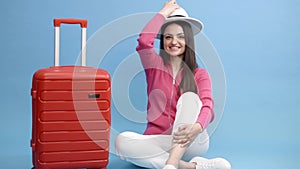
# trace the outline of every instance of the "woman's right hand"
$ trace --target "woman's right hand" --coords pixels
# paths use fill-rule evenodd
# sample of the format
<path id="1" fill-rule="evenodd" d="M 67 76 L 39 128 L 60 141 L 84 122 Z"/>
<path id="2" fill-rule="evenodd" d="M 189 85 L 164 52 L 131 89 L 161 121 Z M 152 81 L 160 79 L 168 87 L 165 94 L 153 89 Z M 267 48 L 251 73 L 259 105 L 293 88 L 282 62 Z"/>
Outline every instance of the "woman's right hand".
<path id="1" fill-rule="evenodd" d="M 166 17 L 167 17 L 174 11 L 179 8 L 181 7 L 177 4 L 176 0 L 172 0 L 170 1 L 165 3 L 163 7 L 159 12 L 161 14 L 165 16 Z"/>

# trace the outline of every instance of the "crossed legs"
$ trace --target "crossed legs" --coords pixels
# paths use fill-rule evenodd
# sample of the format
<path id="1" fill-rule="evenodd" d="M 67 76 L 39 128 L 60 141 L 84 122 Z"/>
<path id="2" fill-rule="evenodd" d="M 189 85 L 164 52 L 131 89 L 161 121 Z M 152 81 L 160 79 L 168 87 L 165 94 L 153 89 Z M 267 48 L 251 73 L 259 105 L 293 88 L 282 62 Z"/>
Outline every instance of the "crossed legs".
<path id="1" fill-rule="evenodd" d="M 117 155 L 122 159 L 126 160 L 136 165 L 148 168 L 156 168 L 160 169 L 164 167 L 168 163 L 180 168 L 185 169 L 193 166 L 191 164 L 182 160 L 183 159 L 190 160 L 192 157 L 201 155 L 207 151 L 209 143 L 209 138 L 207 132 L 204 130 L 190 145 L 186 147 L 182 147 L 178 144 L 173 143 L 172 138 L 174 137 L 171 135 L 144 135 L 132 132 L 124 132 L 120 134 L 117 138 L 115 142 L 116 150 Z M 177 111 L 175 120 L 173 128 L 173 132 L 177 131 L 178 127 L 184 124 L 195 124 L 199 112 L 202 105 L 199 99 L 198 95 L 191 92 L 187 92 L 182 95 L 179 99 L 177 105 Z"/>

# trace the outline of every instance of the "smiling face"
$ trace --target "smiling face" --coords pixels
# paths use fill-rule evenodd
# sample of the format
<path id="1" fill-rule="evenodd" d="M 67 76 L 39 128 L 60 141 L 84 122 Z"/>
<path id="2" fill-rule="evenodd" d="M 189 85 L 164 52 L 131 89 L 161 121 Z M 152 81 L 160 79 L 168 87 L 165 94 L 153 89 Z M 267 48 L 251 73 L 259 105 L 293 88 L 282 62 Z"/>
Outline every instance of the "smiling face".
<path id="1" fill-rule="evenodd" d="M 175 23 L 171 23 L 173 24 L 168 25 L 165 30 L 163 35 L 164 47 L 165 52 L 171 56 L 178 56 L 182 58 L 184 54 L 186 45 L 184 32 L 182 26 L 179 25 Z"/>

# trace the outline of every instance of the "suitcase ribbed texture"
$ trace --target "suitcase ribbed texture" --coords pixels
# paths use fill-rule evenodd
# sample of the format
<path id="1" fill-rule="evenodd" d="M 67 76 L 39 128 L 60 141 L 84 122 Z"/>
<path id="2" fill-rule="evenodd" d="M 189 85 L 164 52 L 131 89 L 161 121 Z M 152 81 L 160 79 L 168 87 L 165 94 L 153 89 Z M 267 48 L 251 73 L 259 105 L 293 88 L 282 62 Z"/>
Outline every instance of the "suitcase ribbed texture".
<path id="1" fill-rule="evenodd" d="M 33 163 L 36 169 L 41 169 L 94 168 L 104 169 L 108 163 L 109 149 L 109 143 L 111 116 L 110 108 L 111 92 L 111 87 L 109 74 L 105 70 L 88 67 L 78 66 L 58 66 L 39 70 L 34 74 L 32 88 L 31 92 L 32 96 L 32 109 L 33 113 L 32 122 L 32 138 L 31 143 L 33 154 Z"/>

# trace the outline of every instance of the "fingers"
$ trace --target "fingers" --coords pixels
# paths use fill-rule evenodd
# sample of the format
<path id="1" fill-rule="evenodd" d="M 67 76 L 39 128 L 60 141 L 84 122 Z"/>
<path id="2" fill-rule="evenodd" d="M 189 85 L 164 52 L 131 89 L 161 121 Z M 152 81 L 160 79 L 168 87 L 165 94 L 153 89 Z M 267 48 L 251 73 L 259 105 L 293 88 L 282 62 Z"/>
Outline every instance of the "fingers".
<path id="1" fill-rule="evenodd" d="M 190 141 L 186 141 L 186 142 L 179 145 L 183 148 L 188 146 L 191 142 L 191 140 L 188 140 Z"/>
<path id="2" fill-rule="evenodd" d="M 174 0 L 170 2 L 176 9 L 180 7 L 177 3 L 176 0 Z"/>
<path id="3" fill-rule="evenodd" d="M 180 132 L 175 132 L 173 136 L 173 143 L 179 144 L 183 144 L 186 145 L 190 143 L 193 139 L 193 136 L 189 133 L 185 131 L 178 131 Z"/>
<path id="4" fill-rule="evenodd" d="M 189 125 L 183 125 L 179 127 L 178 128 L 176 132 L 174 132 L 173 137 L 173 143 L 178 144 L 182 145 L 181 146 L 181 147 L 185 147 L 189 145 L 193 141 L 195 137 L 191 131 L 191 126 Z"/>
<path id="5" fill-rule="evenodd" d="M 175 133 L 178 135 L 186 135 L 192 132 L 192 129 L 193 125 L 181 125 L 181 127 L 180 125 Z"/>
<path id="6" fill-rule="evenodd" d="M 176 0 L 171 0 L 170 2 L 175 4 L 176 2 L 177 4 Z"/>
<path id="7" fill-rule="evenodd" d="M 192 138 L 187 136 L 188 137 L 179 138 L 175 138 L 173 139 L 173 143 L 178 144 L 180 144 L 181 147 L 185 147 L 189 145 L 193 140 Z"/>
<path id="8" fill-rule="evenodd" d="M 184 130 L 186 127 L 185 125 L 180 125 L 182 126 L 179 126 L 177 130 L 180 131 Z"/>
<path id="9" fill-rule="evenodd" d="M 173 139 L 175 141 L 185 140 L 189 138 L 186 134 L 184 135 L 176 135 L 174 132 Z"/>
<path id="10" fill-rule="evenodd" d="M 177 4 L 176 0 L 172 0 L 170 1 L 165 3 L 164 7 L 161 9 L 160 13 L 166 16 L 167 17 L 175 10 L 181 7 Z"/>
<path id="11" fill-rule="evenodd" d="M 183 138 L 181 139 L 173 139 L 173 143 L 178 144 L 184 144 L 188 142 L 189 142 L 191 141 L 187 138 Z"/>

